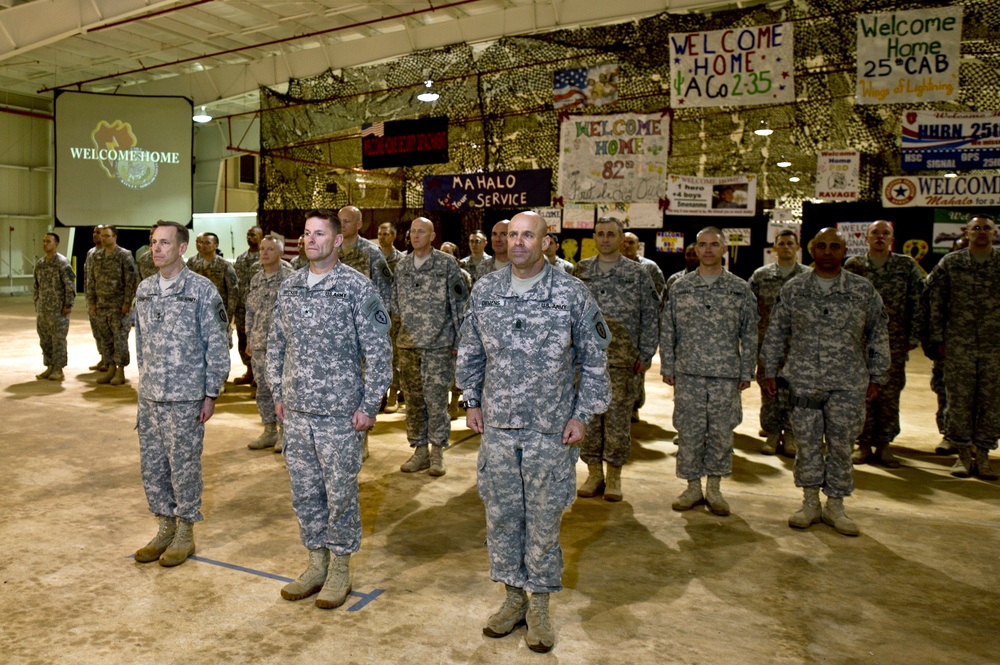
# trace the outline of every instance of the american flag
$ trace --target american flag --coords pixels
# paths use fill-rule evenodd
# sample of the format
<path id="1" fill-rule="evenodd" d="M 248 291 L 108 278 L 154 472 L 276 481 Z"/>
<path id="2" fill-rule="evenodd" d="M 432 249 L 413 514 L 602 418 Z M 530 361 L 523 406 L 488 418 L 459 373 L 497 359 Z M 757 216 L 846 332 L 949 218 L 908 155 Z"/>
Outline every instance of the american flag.
<path id="1" fill-rule="evenodd" d="M 384 137 L 384 130 L 385 122 L 379 122 L 377 123 L 369 123 L 363 124 L 361 135 L 363 137 L 371 136 Z"/>
<path id="2" fill-rule="evenodd" d="M 572 108 L 586 104 L 587 100 L 586 88 L 587 88 L 588 68 L 575 68 L 571 69 L 557 70 L 554 75 L 554 90 L 553 109 Z"/>
<path id="3" fill-rule="evenodd" d="M 290 263 L 298 257 L 298 249 L 300 238 L 286 238 L 282 258 Z"/>

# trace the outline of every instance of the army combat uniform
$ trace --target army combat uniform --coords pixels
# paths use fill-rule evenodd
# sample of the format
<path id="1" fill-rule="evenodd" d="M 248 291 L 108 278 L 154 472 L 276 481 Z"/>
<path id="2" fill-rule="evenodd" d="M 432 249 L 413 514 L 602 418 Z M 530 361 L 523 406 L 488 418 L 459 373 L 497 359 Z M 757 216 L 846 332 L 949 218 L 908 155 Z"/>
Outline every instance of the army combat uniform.
<path id="1" fill-rule="evenodd" d="M 153 252 L 150 250 L 143 253 L 136 261 L 140 282 L 148 277 L 153 275 L 158 272 L 153 260 Z"/>
<path id="2" fill-rule="evenodd" d="M 611 402 L 605 414 L 594 418 L 589 424 L 581 449 L 581 457 L 589 465 L 598 465 L 604 462 L 619 469 L 627 462 L 631 451 L 630 419 L 636 400 L 635 361 L 650 365 L 658 343 L 658 300 L 652 281 L 640 264 L 621 255 L 611 270 L 606 273 L 601 270 L 598 256 L 581 260 L 575 267 L 573 275 L 583 281 L 598 304 L 612 334 L 612 340 L 607 350 L 608 370 L 611 386 Z"/>
<path id="3" fill-rule="evenodd" d="M 771 312 L 782 288 L 790 279 L 809 270 L 805 265 L 796 262 L 788 273 L 783 272 L 778 263 L 768 264 L 755 270 L 748 282 L 752 292 L 756 298 L 759 318 L 757 329 L 757 364 L 756 379 L 761 391 L 760 428 L 769 435 L 782 433 L 790 430 L 790 418 L 791 410 L 788 404 L 788 394 L 787 385 L 782 381 L 776 396 L 771 398 L 765 391 L 764 363 L 760 353 L 770 319 Z"/>
<path id="4" fill-rule="evenodd" d="M 67 364 L 67 339 L 70 320 L 70 316 L 62 313 L 63 308 L 72 308 L 76 297 L 75 274 L 67 258 L 58 252 L 50 259 L 41 257 L 36 263 L 34 269 L 33 295 L 35 312 L 37 316 L 36 325 L 45 367 L 61 371 Z"/>
<path id="5" fill-rule="evenodd" d="M 450 418 L 448 412 L 448 396 L 455 374 L 455 358 L 451 352 L 457 347 L 468 291 L 457 262 L 449 254 L 433 249 L 418 269 L 413 253 L 409 254 L 397 265 L 392 287 L 391 310 L 399 323 L 395 345 L 398 355 L 396 363 L 400 371 L 401 386 L 407 400 L 406 415 L 407 435 L 411 448 L 430 445 L 438 447 L 446 446 L 450 435 Z"/>
<path id="6" fill-rule="evenodd" d="M 196 254 L 185 264 L 193 272 L 209 279 L 216 287 L 224 304 L 230 327 L 226 333 L 229 347 L 232 347 L 231 329 L 235 316 L 236 307 L 239 300 L 239 287 L 236 272 L 232 265 L 222 257 L 217 255 L 210 262 L 206 262 L 200 255 Z"/>
<path id="7" fill-rule="evenodd" d="M 572 274 L 575 268 L 574 264 L 556 255 L 551 263 L 551 265 L 561 269 L 568 274 Z"/>
<path id="8" fill-rule="evenodd" d="M 891 360 L 890 367 L 875 399 L 867 404 L 865 422 L 859 438 L 859 445 L 881 448 L 888 446 L 900 432 L 899 417 L 899 401 L 906 379 L 905 368 L 910 348 L 919 345 L 921 305 L 920 301 L 923 289 L 923 282 L 917 262 L 908 255 L 890 253 L 883 267 L 876 267 L 868 255 L 853 257 L 847 260 L 843 269 L 868 279 L 873 284 L 880 295 L 889 318 L 888 325 L 889 345 Z"/>
<path id="9" fill-rule="evenodd" d="M 386 309 L 391 309 L 390 303 L 391 295 L 392 273 L 385 258 L 377 244 L 366 238 L 359 236 L 354 247 L 349 249 L 342 245 L 338 254 L 338 261 L 354 269 L 370 279 L 374 285 Z"/>
<path id="10" fill-rule="evenodd" d="M 281 283 L 294 272 L 289 266 L 281 264 L 273 274 L 261 269 L 251 279 L 245 303 L 247 343 L 251 351 L 251 361 L 253 365 L 253 372 L 257 382 L 256 403 L 263 424 L 277 422 L 272 392 L 267 381 L 267 369 L 266 364 L 268 336 L 270 332 L 274 306 Z"/>
<path id="11" fill-rule="evenodd" d="M 202 520 L 201 499 L 203 486 L 201 460 L 205 425 L 198 420 L 205 397 L 215 399 L 219 395 L 230 369 L 230 359 L 225 337 L 228 320 L 219 294 L 210 281 L 183 268 L 176 278 L 164 287 L 158 275 L 143 281 L 138 288 L 135 305 L 136 347 L 139 378 L 137 427 L 139 436 L 142 479 L 150 511 L 159 516 L 176 517 L 188 523 Z"/>
<path id="12" fill-rule="evenodd" d="M 492 256 L 484 255 L 483 259 L 476 265 L 474 271 L 471 270 L 474 284 L 484 276 L 491 273 L 505 268 L 510 265 L 509 262 L 504 264 L 498 264 L 496 257 Z"/>
<path id="13" fill-rule="evenodd" d="M 122 313 L 122 306 L 131 306 L 138 284 L 138 273 L 131 252 L 123 247 L 117 246 L 111 250 L 104 248 L 93 254 L 85 288 L 88 304 L 96 309 L 94 316 L 97 336 L 102 358 L 110 364 L 121 367 L 127 366 L 130 362 L 128 338 L 131 327 L 132 317 L 130 313 Z"/>
<path id="14" fill-rule="evenodd" d="M 850 495 L 854 488 L 851 451 L 864 422 L 866 392 L 870 383 L 880 384 L 889 368 L 888 318 L 878 293 L 870 282 L 843 270 L 827 292 L 823 290 L 814 272 L 810 271 L 791 279 L 783 288 L 772 311 L 762 350 L 767 379 L 780 377 L 788 381 L 792 406 L 792 428 L 799 445 L 793 470 L 797 487 L 820 488 L 828 497 L 841 499 Z"/>
<path id="15" fill-rule="evenodd" d="M 756 301 L 747 282 L 724 269 L 710 286 L 696 269 L 676 280 L 671 288 L 661 316 L 660 339 L 661 375 L 675 379 L 673 424 L 679 434 L 676 473 L 679 478 L 690 481 L 705 477 L 726 477 L 732 473 L 733 430 L 743 420 L 739 383 L 753 380 L 758 317 Z"/>
<path id="16" fill-rule="evenodd" d="M 362 535 L 357 477 L 361 469 L 363 433 L 355 431 L 351 421 L 356 410 L 374 418 L 391 376 L 390 320 L 378 293 L 368 277 L 338 261 L 329 273 L 311 288 L 308 283 L 309 269 L 299 270 L 280 283 L 267 346 L 267 377 L 275 403 L 284 404 L 284 453 L 291 482 L 292 502 L 299 524 L 301 542 L 310 550 L 328 549 L 335 555 L 349 555 L 359 549 Z"/>
<path id="17" fill-rule="evenodd" d="M 246 310 L 246 300 L 252 278 L 262 270 L 259 252 L 252 252 L 248 250 L 238 256 L 235 262 L 234 269 L 237 279 L 238 288 L 234 313 L 238 352 L 244 365 L 252 369 L 251 359 L 246 352 L 248 343 L 247 339 Z M 256 376 L 256 372 L 251 372 L 252 376 Z"/>
<path id="18" fill-rule="evenodd" d="M 595 414 L 605 412 L 610 400 L 606 349 L 611 337 L 596 302 L 581 282 L 546 263 L 542 279 L 520 297 L 511 290 L 511 268 L 486 275 L 475 284 L 462 330 L 457 366 L 457 383 L 467 400 L 481 400 L 484 430 L 478 458 L 478 489 L 486 510 L 491 579 L 531 592 L 546 593 L 560 590 L 563 564 L 559 538 L 561 515 L 574 499 L 577 448 L 562 444 L 563 431 L 571 418 L 586 425 Z"/>
<path id="19" fill-rule="evenodd" d="M 484 253 L 478 262 L 473 262 L 473 258 L 471 254 L 461 258 L 459 262 L 460 267 L 469 273 L 475 281 L 476 269 L 480 263 L 490 257 L 490 254 Z"/>

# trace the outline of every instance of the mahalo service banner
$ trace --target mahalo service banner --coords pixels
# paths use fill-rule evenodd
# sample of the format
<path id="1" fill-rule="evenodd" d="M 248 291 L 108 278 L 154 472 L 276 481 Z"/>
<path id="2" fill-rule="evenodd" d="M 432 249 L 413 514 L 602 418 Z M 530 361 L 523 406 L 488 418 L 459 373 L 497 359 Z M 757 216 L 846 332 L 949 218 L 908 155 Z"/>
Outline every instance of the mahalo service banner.
<path id="1" fill-rule="evenodd" d="M 439 174 L 424 176 L 424 208 L 428 210 L 458 211 L 476 208 L 523 209 L 551 205 L 551 169 L 459 174 Z"/>

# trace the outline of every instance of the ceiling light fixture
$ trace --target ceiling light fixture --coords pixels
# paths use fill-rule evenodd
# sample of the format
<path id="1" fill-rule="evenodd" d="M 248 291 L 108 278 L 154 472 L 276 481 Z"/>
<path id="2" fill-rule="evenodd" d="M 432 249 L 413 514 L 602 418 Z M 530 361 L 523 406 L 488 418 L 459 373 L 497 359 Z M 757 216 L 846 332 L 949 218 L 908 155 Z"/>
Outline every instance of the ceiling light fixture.
<path id="1" fill-rule="evenodd" d="M 791 182 L 796 183 L 800 181 L 800 178 L 797 176 L 793 176 L 789 178 L 790 183 Z"/>
<path id="2" fill-rule="evenodd" d="M 754 134 L 761 136 L 768 136 L 772 134 L 773 130 L 769 128 L 767 120 L 761 120 L 758 128 L 754 130 Z"/>
<path id="3" fill-rule="evenodd" d="M 192 118 L 195 122 L 203 124 L 209 122 L 214 118 L 206 112 L 205 106 L 201 106 L 200 111 L 194 114 Z"/>
<path id="4" fill-rule="evenodd" d="M 946 178 L 956 178 L 957 176 L 957 174 L 953 172 L 949 172 L 943 175 Z"/>
<path id="5" fill-rule="evenodd" d="M 434 91 L 432 87 L 434 81 L 430 80 L 426 80 L 424 83 L 425 87 L 424 91 L 417 95 L 418 100 L 429 103 L 435 101 L 439 98 L 439 94 Z"/>
<path id="6" fill-rule="evenodd" d="M 775 164 L 780 168 L 786 168 L 790 167 L 792 163 L 784 156 L 782 156 L 780 161 Z"/>

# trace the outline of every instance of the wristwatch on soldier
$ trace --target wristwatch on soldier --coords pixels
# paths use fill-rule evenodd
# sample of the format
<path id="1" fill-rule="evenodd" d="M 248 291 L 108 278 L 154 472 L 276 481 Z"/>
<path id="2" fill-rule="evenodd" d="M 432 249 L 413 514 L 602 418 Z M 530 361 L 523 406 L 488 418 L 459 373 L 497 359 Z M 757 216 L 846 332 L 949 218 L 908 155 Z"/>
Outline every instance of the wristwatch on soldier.
<path id="1" fill-rule="evenodd" d="M 460 402 L 461 407 L 466 410 L 476 408 L 476 409 L 481 408 L 481 402 L 476 399 L 469 399 L 464 401 Z"/>

